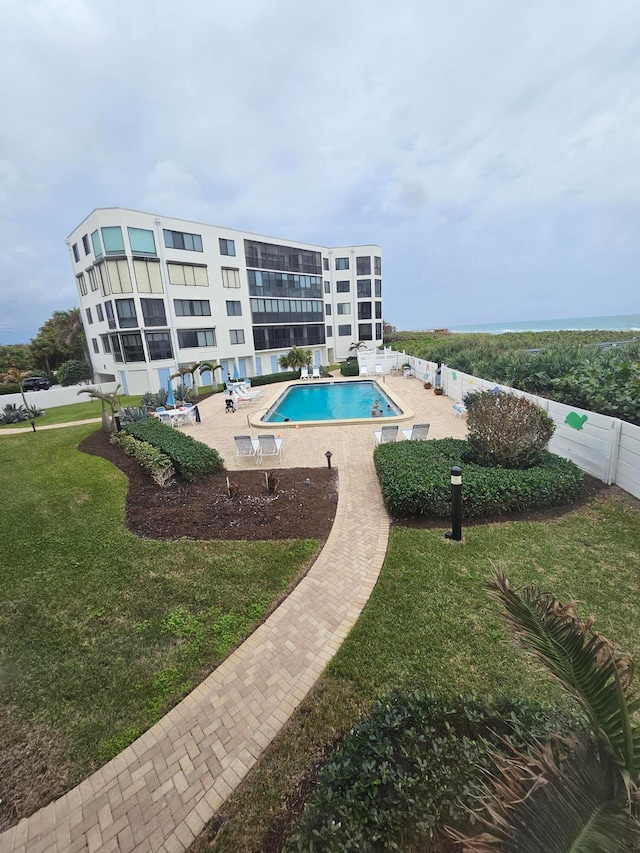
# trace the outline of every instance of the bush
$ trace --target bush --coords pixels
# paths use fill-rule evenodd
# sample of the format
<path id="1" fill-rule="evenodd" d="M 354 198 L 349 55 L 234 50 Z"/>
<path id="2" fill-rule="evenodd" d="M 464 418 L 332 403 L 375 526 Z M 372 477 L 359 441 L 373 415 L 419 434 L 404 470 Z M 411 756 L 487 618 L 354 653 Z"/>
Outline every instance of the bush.
<path id="1" fill-rule="evenodd" d="M 4 425 L 11 424 L 22 423 L 26 421 L 43 415 L 44 413 L 42 410 L 34 406 L 28 406 L 12 404 L 7 404 L 0 412 L 0 424 Z"/>
<path id="2" fill-rule="evenodd" d="M 92 370 L 90 365 L 86 361 L 73 360 L 69 360 L 60 365 L 57 372 L 57 380 L 61 386 L 70 386 L 85 381 L 90 381 L 92 378 Z"/>
<path id="3" fill-rule="evenodd" d="M 584 726 L 582 721 L 554 707 L 505 699 L 482 702 L 472 697 L 447 700 L 429 692 L 393 693 L 374 705 L 369 714 L 351 730 L 321 770 L 315 788 L 294 831 L 284 847 L 286 853 L 330 850 L 334 853 L 410 849 L 431 849 L 431 843 L 447 823 L 463 827 L 469 824 L 469 807 L 478 805 L 475 799 L 483 773 L 494 768 L 491 749 L 508 752 L 508 744 L 525 751 L 532 735 L 546 741 L 550 734 L 567 734 Z"/>
<path id="4" fill-rule="evenodd" d="M 354 361 L 348 361 L 341 363 L 340 367 L 340 371 L 343 376 L 359 376 L 359 368 L 358 364 L 357 359 Z"/>
<path id="5" fill-rule="evenodd" d="M 170 484 L 175 473 L 174 467 L 169 457 L 147 442 L 139 440 L 123 432 L 114 434 L 111 438 L 111 442 L 137 461 L 143 469 L 150 473 L 156 482 L 160 485 L 165 486 Z"/>
<path id="6" fill-rule="evenodd" d="M 22 389 L 20 385 L 15 383 L 4 383 L 0 385 L 0 395 L 5 395 L 17 393 L 20 393 Z"/>
<path id="7" fill-rule="evenodd" d="M 388 443 L 378 446 L 374 452 L 374 460 L 385 506 L 395 518 L 409 518 L 423 516 L 448 518 L 451 511 L 450 470 L 453 464 L 463 467 L 462 505 L 464 518 L 478 518 L 550 506 L 568 504 L 581 494 L 584 483 L 584 473 L 573 463 L 546 451 L 537 451 L 536 465 L 524 470 L 484 467 L 475 462 L 472 448 L 468 442 L 456 439 L 444 439 L 425 442 L 408 442 Z"/>
<path id="8" fill-rule="evenodd" d="M 154 418 L 147 419 L 128 424 L 122 429 L 126 433 L 141 441 L 147 442 L 169 457 L 177 472 L 186 480 L 192 480 L 198 477 L 221 473 L 224 469 L 223 461 L 217 451 L 194 439 L 164 424 Z"/>
<path id="9" fill-rule="evenodd" d="M 120 419 L 122 424 L 130 423 L 147 419 L 151 416 L 144 407 L 122 407 L 117 414 Z"/>
<path id="10" fill-rule="evenodd" d="M 275 373 L 259 376 L 251 377 L 250 383 L 252 387 L 282 382 L 292 381 L 300 378 L 300 369 Z"/>
<path id="11" fill-rule="evenodd" d="M 546 447 L 555 429 L 554 421 L 536 404 L 528 399 L 500 391 L 496 393 L 490 390 L 476 395 L 468 412 L 468 441 L 473 449 L 475 461 L 480 465 L 517 469 L 525 468 L 533 464 L 538 452 Z"/>
<path id="12" fill-rule="evenodd" d="M 168 390 L 164 389 L 160 389 L 157 393 L 147 392 L 140 398 L 139 406 L 142 408 L 148 408 L 155 409 L 161 406 L 166 406 L 168 395 Z"/>

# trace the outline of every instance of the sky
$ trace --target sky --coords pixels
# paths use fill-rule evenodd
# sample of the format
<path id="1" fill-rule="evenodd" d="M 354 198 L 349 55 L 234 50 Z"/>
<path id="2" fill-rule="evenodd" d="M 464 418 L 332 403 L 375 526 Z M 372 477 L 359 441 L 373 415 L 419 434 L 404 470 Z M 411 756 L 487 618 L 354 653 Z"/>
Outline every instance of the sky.
<path id="1" fill-rule="evenodd" d="M 480 323 L 640 313 L 640 4 L 635 0 L 309 0 L 182 1 L 150 0 L 0 0 L 0 344 L 28 342 L 52 313 L 79 305 L 65 238 L 95 207 L 125 207 L 328 246 L 374 243 L 382 245 L 384 318 L 401 330 Z"/>

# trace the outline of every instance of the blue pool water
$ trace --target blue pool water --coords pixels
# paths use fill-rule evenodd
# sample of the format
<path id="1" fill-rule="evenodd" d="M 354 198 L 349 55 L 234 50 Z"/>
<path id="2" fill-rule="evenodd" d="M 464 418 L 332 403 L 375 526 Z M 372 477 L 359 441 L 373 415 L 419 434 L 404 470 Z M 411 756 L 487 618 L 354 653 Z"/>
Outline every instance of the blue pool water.
<path id="1" fill-rule="evenodd" d="M 392 417 L 402 413 L 386 395 L 380 386 L 375 381 L 331 382 L 316 383 L 311 379 L 308 383 L 292 386 L 279 398 L 262 419 L 265 423 L 281 423 L 288 419 L 293 422 L 343 420 L 369 418 L 373 421 L 382 418 L 372 418 L 371 411 L 376 399 L 382 407 L 382 417 Z"/>

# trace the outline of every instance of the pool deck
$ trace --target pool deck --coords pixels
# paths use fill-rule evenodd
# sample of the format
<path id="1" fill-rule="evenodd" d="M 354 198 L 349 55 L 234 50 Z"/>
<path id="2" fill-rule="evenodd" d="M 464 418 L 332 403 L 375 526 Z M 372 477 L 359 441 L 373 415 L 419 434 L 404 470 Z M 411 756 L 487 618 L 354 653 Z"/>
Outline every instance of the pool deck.
<path id="1" fill-rule="evenodd" d="M 325 451 L 331 450 L 339 479 L 339 497 L 335 520 L 329 538 L 306 577 L 268 619 L 183 701 L 123 752 L 62 797 L 0 834 L 0 853 L 73 853 L 101 851 L 176 853 L 185 850 L 239 784 L 308 693 L 349 632 L 369 598 L 385 558 L 390 520 L 383 506 L 373 464 L 373 430 L 396 419 L 374 418 L 365 423 L 294 427 L 264 425 L 284 436 L 284 467 L 326 467 Z M 200 403 L 202 423 L 185 427 L 183 431 L 218 449 L 230 471 L 234 471 L 234 435 L 256 433 L 248 421 L 282 393 L 283 385 L 267 386 L 259 401 L 226 415 L 222 393 Z M 452 412 L 452 400 L 425 390 L 419 380 L 387 375 L 383 383 L 415 413 L 414 421 L 431 423 L 429 438 L 465 437 L 467 423 Z M 277 468 L 277 460 L 269 458 L 260 468 Z M 256 467 L 252 459 L 244 459 L 239 467 Z"/>

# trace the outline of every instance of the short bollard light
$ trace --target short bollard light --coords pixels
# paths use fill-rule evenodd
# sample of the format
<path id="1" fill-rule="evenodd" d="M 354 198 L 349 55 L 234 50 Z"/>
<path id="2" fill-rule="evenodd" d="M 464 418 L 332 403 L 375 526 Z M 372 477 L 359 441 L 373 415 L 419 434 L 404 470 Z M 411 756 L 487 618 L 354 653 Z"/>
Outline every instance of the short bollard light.
<path id="1" fill-rule="evenodd" d="M 446 538 L 452 541 L 459 542 L 462 540 L 462 473 L 461 468 L 454 465 L 451 469 L 451 484 L 452 506 L 451 517 L 452 529 L 445 534 Z"/>
<path id="2" fill-rule="evenodd" d="M 324 454 L 327 460 L 327 464 L 329 469 L 331 469 L 331 464 L 332 452 L 328 450 Z"/>

